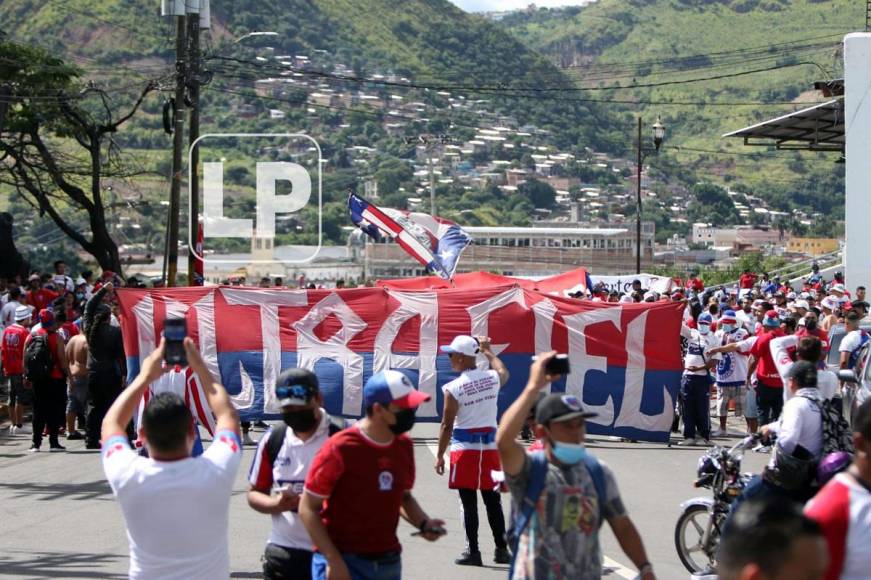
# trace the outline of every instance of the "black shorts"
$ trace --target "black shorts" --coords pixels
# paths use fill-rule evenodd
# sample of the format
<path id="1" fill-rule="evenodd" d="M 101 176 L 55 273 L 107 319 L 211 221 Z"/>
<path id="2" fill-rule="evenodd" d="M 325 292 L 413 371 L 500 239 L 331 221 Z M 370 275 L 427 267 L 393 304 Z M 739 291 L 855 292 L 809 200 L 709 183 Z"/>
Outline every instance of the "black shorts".
<path id="1" fill-rule="evenodd" d="M 13 375 L 7 377 L 9 393 L 9 406 L 11 407 L 17 404 L 22 405 L 32 405 L 33 401 L 33 388 L 29 386 L 24 385 L 23 375 Z"/>

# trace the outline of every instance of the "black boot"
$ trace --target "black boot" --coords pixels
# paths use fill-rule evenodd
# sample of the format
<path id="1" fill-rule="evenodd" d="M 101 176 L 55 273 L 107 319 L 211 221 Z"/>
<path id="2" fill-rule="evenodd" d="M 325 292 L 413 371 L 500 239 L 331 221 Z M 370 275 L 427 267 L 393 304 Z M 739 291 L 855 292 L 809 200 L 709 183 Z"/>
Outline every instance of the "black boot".
<path id="1" fill-rule="evenodd" d="M 468 566 L 483 566 L 482 560 L 480 552 L 471 552 L 467 551 L 462 554 L 461 557 L 455 560 L 455 564 L 459 565 Z"/>

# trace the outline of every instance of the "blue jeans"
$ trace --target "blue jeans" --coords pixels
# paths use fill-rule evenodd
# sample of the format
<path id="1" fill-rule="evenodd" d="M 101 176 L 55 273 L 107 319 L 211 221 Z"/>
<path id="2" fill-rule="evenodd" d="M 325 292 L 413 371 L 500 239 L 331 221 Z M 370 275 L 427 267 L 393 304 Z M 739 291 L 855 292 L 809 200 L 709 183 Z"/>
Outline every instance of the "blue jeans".
<path id="1" fill-rule="evenodd" d="M 377 559 L 370 559 L 350 554 L 342 554 L 343 559 L 349 569 L 352 580 L 401 580 L 401 555 L 397 553 Z M 312 559 L 312 580 L 327 580 L 327 561 L 321 553 L 315 552 Z"/>
<path id="2" fill-rule="evenodd" d="M 698 433 L 705 439 L 710 439 L 710 392 L 711 382 L 708 375 L 683 375 L 681 386 L 681 395 L 683 399 L 684 419 L 684 436 L 688 439 L 694 439 Z"/>

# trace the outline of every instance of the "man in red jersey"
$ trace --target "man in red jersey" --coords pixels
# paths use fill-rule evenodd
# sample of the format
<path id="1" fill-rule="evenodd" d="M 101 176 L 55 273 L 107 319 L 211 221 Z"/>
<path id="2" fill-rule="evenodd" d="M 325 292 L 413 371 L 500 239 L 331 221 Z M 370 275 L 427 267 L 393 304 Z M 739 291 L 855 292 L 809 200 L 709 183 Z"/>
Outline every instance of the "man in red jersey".
<path id="1" fill-rule="evenodd" d="M 416 408 L 431 397 L 415 389 L 407 377 L 398 371 L 386 370 L 373 375 L 365 384 L 363 394 L 366 416 L 355 425 L 336 434 L 325 443 L 316 456 L 307 476 L 299 513 L 316 549 L 312 562 L 312 578 L 316 580 L 346 580 L 357 579 L 398 580 L 401 576 L 401 546 L 395 533 L 400 515 L 420 531 L 424 538 L 433 542 L 444 534 L 444 521 L 429 518 L 411 493 L 415 477 L 413 445 L 406 433 L 414 425 Z"/>
<path id="2" fill-rule="evenodd" d="M 65 420 L 66 394 L 66 377 L 69 372 L 65 354 L 65 340 L 59 332 L 53 313 L 45 308 L 39 314 L 41 322 L 41 328 L 27 337 L 25 344 L 25 353 L 30 342 L 44 340 L 46 344 L 42 348 L 46 349 L 51 362 L 46 374 L 33 379 L 34 405 L 33 430 L 33 441 L 29 452 L 39 452 L 42 440 L 43 430 L 47 425 L 49 434 L 50 451 L 65 451 L 58 441 L 59 430 Z"/>
<path id="3" fill-rule="evenodd" d="M 19 305 L 15 310 L 14 316 L 15 322 L 6 327 L 0 340 L 0 355 L 4 375 L 8 381 L 9 395 L 9 409 L 12 426 L 10 430 L 13 434 L 22 429 L 25 405 L 32 405 L 33 391 L 30 385 L 26 385 L 23 378 L 24 368 L 24 347 L 29 334 L 29 327 L 31 323 L 31 316 L 29 306 Z"/>
<path id="4" fill-rule="evenodd" d="M 712 354 L 719 353 L 724 354 L 738 351 L 747 352 L 757 361 L 756 372 L 758 382 L 757 389 L 758 418 L 759 424 L 764 425 L 774 422 L 779 418 L 783 405 L 783 383 L 773 359 L 770 346 L 771 341 L 785 334 L 780 328 L 780 321 L 775 310 L 768 310 L 763 319 L 763 333 L 758 337 L 751 337 L 742 341 L 715 348 L 708 352 Z"/>
<path id="5" fill-rule="evenodd" d="M 871 541 L 871 401 L 866 401 L 857 411 L 853 424 L 853 440 L 856 453 L 852 464 L 845 473 L 840 473 L 827 483 L 805 508 L 805 514 L 820 525 L 829 547 L 829 565 L 825 580 L 858 580 L 867 578 L 871 569 L 871 550 L 867 549 Z"/>

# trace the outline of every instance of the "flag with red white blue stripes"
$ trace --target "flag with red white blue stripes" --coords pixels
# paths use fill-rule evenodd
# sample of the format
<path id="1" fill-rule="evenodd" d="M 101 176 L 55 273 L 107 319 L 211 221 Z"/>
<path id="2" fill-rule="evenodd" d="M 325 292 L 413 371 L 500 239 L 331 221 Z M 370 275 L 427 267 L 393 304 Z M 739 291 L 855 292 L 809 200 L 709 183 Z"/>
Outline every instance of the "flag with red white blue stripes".
<path id="1" fill-rule="evenodd" d="M 452 279 L 456 270 L 460 255 L 465 248 L 473 242 L 472 237 L 454 222 L 427 214 L 397 210 L 390 208 L 380 208 L 351 192 L 349 196 L 348 203 L 350 215 L 352 222 L 374 240 L 380 241 L 384 235 L 398 243 L 407 253 L 433 273 L 445 279 Z"/>

